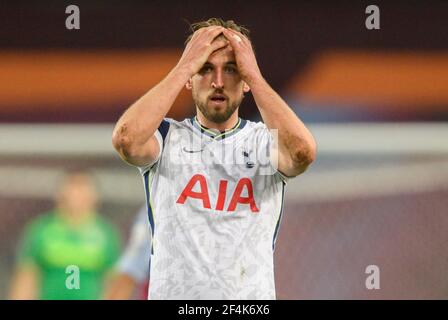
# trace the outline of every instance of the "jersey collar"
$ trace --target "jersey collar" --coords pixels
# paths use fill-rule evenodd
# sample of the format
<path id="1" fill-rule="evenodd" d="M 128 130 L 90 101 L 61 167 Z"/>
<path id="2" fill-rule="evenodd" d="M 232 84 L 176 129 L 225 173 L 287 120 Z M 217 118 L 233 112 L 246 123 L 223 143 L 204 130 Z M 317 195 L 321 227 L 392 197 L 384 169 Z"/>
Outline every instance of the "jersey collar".
<path id="1" fill-rule="evenodd" d="M 246 124 L 247 121 L 243 119 L 239 118 L 237 124 L 233 127 L 224 131 L 221 132 L 215 129 L 208 128 L 200 124 L 196 116 L 192 118 L 190 118 L 190 120 L 192 125 L 203 134 L 207 135 L 215 140 L 221 140 L 225 138 L 229 137 L 233 135 L 243 128 Z"/>

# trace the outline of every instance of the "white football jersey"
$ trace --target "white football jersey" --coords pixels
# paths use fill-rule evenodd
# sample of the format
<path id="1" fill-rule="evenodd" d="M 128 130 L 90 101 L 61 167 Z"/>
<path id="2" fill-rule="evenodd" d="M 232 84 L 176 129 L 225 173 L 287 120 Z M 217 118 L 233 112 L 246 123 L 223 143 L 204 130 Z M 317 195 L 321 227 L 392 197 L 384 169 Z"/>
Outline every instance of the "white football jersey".
<path id="1" fill-rule="evenodd" d="M 282 215 L 284 193 L 287 180 L 276 168 L 271 156 L 275 141 L 274 136 L 263 123 L 239 119 L 235 127 L 222 133 L 201 126 L 195 117 L 181 122 L 166 118 L 155 133 L 160 146 L 159 156 L 154 162 L 140 168 L 144 181 L 152 239 L 149 299 L 275 299 L 273 251 Z"/>

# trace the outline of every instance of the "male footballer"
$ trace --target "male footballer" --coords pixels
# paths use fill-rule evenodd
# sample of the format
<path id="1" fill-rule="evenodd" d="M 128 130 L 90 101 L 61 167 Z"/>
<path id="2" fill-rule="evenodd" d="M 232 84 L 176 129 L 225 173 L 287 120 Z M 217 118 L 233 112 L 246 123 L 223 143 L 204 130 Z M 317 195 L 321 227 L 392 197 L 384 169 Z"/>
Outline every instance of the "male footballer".
<path id="1" fill-rule="evenodd" d="M 183 53 L 178 63 L 161 82 L 150 90 L 126 110 L 117 123 L 113 133 L 113 144 L 123 160 L 138 167 L 143 177 L 152 239 L 149 299 L 275 299 L 273 251 L 282 215 L 284 192 L 287 179 L 303 173 L 316 157 L 316 144 L 312 135 L 302 122 L 265 80 L 258 66 L 247 29 L 231 21 L 214 18 L 192 25 L 192 34 L 188 39 Z M 191 92 L 196 108 L 196 117 L 179 122 L 165 117 L 184 85 Z M 264 122 L 254 122 L 240 118 L 238 112 L 245 93 L 251 92 Z"/>

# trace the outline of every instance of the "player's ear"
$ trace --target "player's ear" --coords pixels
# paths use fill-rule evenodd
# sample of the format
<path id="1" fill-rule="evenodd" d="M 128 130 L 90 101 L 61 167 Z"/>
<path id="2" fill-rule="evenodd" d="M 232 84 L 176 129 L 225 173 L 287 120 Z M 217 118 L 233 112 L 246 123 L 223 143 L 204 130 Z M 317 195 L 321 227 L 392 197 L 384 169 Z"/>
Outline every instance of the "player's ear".
<path id="1" fill-rule="evenodd" d="M 192 80 L 193 79 L 189 78 L 185 86 L 187 90 L 191 90 L 192 88 Z"/>
<path id="2" fill-rule="evenodd" d="M 249 85 L 245 82 L 243 82 L 243 92 L 246 93 L 250 91 L 250 89 Z"/>

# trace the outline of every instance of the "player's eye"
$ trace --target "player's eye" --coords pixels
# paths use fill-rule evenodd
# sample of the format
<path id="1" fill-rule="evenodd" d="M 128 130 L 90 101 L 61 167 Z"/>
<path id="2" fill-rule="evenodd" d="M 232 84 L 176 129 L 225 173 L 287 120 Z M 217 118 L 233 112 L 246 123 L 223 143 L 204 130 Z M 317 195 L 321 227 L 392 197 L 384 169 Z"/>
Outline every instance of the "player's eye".
<path id="1" fill-rule="evenodd" d="M 227 67 L 223 70 L 227 73 L 232 74 L 237 72 L 237 71 L 236 67 L 230 66 Z"/>
<path id="2" fill-rule="evenodd" d="M 210 66 L 205 66 L 200 69 L 200 73 L 208 73 L 212 71 L 212 67 Z"/>

